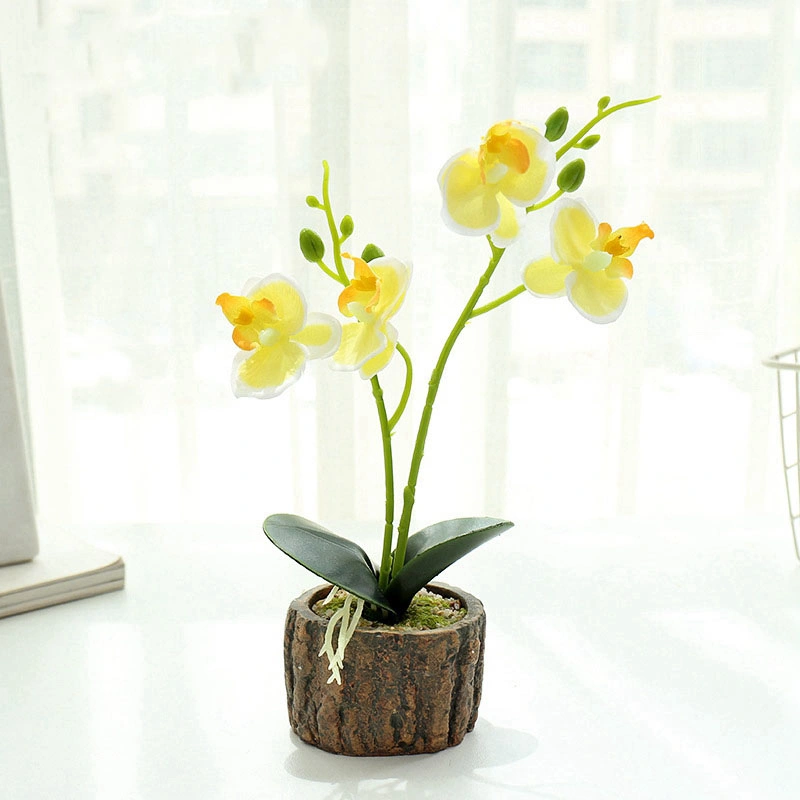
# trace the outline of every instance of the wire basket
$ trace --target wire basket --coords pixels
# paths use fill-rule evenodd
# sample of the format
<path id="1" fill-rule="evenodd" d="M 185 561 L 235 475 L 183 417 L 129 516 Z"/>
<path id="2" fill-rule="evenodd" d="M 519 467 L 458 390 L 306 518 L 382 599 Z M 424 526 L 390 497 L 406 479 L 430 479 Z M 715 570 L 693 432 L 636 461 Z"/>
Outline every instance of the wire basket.
<path id="1" fill-rule="evenodd" d="M 785 481 L 796 556 L 800 561 L 800 346 L 793 349 L 781 352 L 763 361 L 764 365 L 775 369 L 777 377 L 782 453 Z"/>

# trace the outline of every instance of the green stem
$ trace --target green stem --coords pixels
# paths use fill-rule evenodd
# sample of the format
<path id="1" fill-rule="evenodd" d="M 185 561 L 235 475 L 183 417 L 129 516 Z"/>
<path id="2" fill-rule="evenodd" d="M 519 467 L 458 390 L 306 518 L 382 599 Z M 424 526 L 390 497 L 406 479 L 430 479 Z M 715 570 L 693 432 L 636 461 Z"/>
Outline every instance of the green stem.
<path id="1" fill-rule="evenodd" d="M 371 380 L 373 395 L 375 399 L 380 424 L 383 447 L 385 482 L 385 522 L 382 553 L 379 575 L 379 586 L 383 591 L 388 584 L 390 575 L 394 516 L 394 483 L 391 433 L 382 391 L 379 380 L 376 374 Z"/>
<path id="2" fill-rule="evenodd" d="M 535 203 L 525 209 L 527 214 L 545 207 L 549 205 L 555 201 L 565 193 L 560 189 L 552 195 L 539 203 Z"/>
<path id="3" fill-rule="evenodd" d="M 417 483 L 433 408 L 445 366 L 454 345 L 464 328 L 503 255 L 505 249 L 496 247 L 487 236 L 492 252 L 492 258 L 444 344 L 431 376 L 425 403 L 412 456 L 408 482 L 403 494 L 403 507 L 398 529 L 398 537 L 392 572 L 393 578 L 404 565 L 406 549 Z"/>
<path id="4" fill-rule="evenodd" d="M 487 304 L 474 309 L 469 318 L 473 319 L 478 316 L 494 309 L 511 300 L 525 291 L 525 286 L 521 284 L 516 288 Z"/>
<path id="5" fill-rule="evenodd" d="M 575 145 L 598 123 L 608 116 L 624 108 L 640 105 L 652 102 L 660 98 L 660 94 L 652 97 L 642 99 L 627 101 L 607 108 L 600 112 L 588 123 L 582 128 L 556 152 L 556 158 L 559 159 L 569 150 Z"/>
<path id="6" fill-rule="evenodd" d="M 323 207 L 329 227 L 333 248 L 334 262 L 338 276 L 337 280 L 345 286 L 349 285 L 349 280 L 343 265 L 341 253 L 341 243 L 339 238 L 339 234 L 333 214 L 330 201 L 329 190 L 330 169 L 327 161 L 323 161 L 323 185 L 322 189 L 323 199 Z"/>
<path id="7" fill-rule="evenodd" d="M 406 368 L 406 376 L 403 391 L 397 408 L 389 421 L 389 429 L 392 431 L 404 412 L 410 395 L 413 377 L 412 363 L 409 355 L 402 345 L 398 342 L 396 346 L 397 351 L 404 360 Z"/>
<path id="8" fill-rule="evenodd" d="M 340 283 L 342 283 L 345 285 L 349 285 L 349 281 L 343 281 L 341 277 L 334 272 L 321 260 L 316 262 L 319 267 L 330 277 Z"/>

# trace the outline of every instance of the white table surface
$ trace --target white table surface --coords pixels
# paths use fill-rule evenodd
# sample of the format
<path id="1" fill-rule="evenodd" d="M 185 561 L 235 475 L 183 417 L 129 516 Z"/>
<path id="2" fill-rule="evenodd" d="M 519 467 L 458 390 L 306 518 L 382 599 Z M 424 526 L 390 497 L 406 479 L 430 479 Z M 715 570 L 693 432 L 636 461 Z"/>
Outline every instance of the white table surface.
<path id="1" fill-rule="evenodd" d="M 148 526 L 80 531 L 84 539 L 123 554 L 127 565 L 126 591 L 0 620 L 0 796 L 5 800 L 58 800 L 190 798 L 200 800 L 395 798 L 458 800 L 532 797 L 547 800 L 672 800 L 797 799 L 800 795 L 800 578 L 787 520 L 777 516 L 746 521 L 616 520 L 558 529 L 518 526 L 448 570 L 446 580 L 480 596 L 487 608 L 488 632 L 483 700 L 477 727 L 460 746 L 435 755 L 371 759 L 336 757 L 305 745 L 288 732 L 283 682 L 282 627 L 288 601 L 318 581 L 270 547 L 256 526 L 247 528 Z"/>

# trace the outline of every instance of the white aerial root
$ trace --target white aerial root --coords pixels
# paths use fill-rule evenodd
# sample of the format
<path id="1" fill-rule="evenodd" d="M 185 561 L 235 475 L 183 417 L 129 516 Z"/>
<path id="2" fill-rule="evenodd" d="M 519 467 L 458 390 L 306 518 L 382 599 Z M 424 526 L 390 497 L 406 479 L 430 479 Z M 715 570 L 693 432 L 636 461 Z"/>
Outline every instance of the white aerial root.
<path id="1" fill-rule="evenodd" d="M 325 634 L 324 643 L 319 656 L 327 655 L 331 674 L 327 683 L 335 681 L 341 685 L 341 675 L 340 671 L 343 666 L 346 647 L 359 623 L 364 605 L 364 600 L 347 593 L 343 605 L 329 619 Z M 323 604 L 328 604 L 339 588 L 334 586 Z M 333 648 L 333 637 L 338 624 L 338 635 L 336 649 Z M 355 609 L 351 610 L 354 598 L 356 600 Z"/>

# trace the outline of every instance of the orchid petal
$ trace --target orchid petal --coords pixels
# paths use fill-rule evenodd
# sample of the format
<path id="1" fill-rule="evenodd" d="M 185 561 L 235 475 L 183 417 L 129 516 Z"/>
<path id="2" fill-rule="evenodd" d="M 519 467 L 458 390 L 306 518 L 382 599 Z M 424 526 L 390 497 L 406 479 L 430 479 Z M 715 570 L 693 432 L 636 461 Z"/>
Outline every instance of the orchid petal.
<path id="1" fill-rule="evenodd" d="M 529 264 L 524 269 L 522 275 L 523 283 L 528 291 L 537 297 L 556 297 L 563 296 L 566 292 L 565 279 L 573 271 L 570 266 L 558 263 L 549 257 L 545 257 Z"/>
<path id="2" fill-rule="evenodd" d="M 297 334 L 291 337 L 291 340 L 304 346 L 308 352 L 308 359 L 314 359 L 325 358 L 333 354 L 339 346 L 341 338 L 341 325 L 336 319 L 326 314 L 314 312 L 308 314 L 306 326 Z"/>
<path id="3" fill-rule="evenodd" d="M 565 281 L 567 294 L 571 303 L 583 316 L 593 322 L 601 324 L 613 322 L 620 316 L 626 304 L 628 293 L 627 286 L 621 278 L 609 278 L 604 271 L 594 273 L 583 270 L 570 272 Z"/>
<path id="4" fill-rule="evenodd" d="M 268 399 L 279 395 L 300 378 L 303 372 L 306 360 L 305 348 L 298 344 L 285 340 L 272 345 L 259 347 L 252 353 L 241 352 L 234 358 L 232 378 L 232 388 L 237 397 L 247 396 L 262 399 Z"/>
<path id="5" fill-rule="evenodd" d="M 514 205 L 502 194 L 498 194 L 497 199 L 500 206 L 501 212 L 500 222 L 492 234 L 492 241 L 495 246 L 504 248 L 513 243 L 520 234 L 525 216 L 524 210 Z"/>
<path id="6" fill-rule="evenodd" d="M 277 273 L 269 276 L 260 281 L 248 285 L 249 290 L 247 294 L 255 310 L 258 308 L 258 301 L 267 300 L 274 310 L 270 313 L 269 326 L 287 336 L 297 333 L 304 327 L 307 312 L 305 300 L 299 287 L 295 282 L 283 275 Z"/>
<path id="7" fill-rule="evenodd" d="M 218 296 L 215 303 L 220 306 L 227 320 L 234 325 L 249 325 L 253 320 L 250 301 L 247 297 L 239 296 L 234 296 L 227 293 L 223 293 Z"/>
<path id="8" fill-rule="evenodd" d="M 470 235 L 484 235 L 494 230 L 500 220 L 500 209 L 497 199 L 497 188 L 484 182 L 476 151 L 465 151 L 451 158 L 440 171 L 439 180 L 443 198 L 442 217 L 447 226 L 458 233 Z"/>
<path id="9" fill-rule="evenodd" d="M 629 279 L 633 278 L 633 265 L 627 258 L 617 257 L 612 257 L 611 261 L 606 270 L 606 275 L 610 278 L 616 278 L 623 277 Z"/>
<path id="10" fill-rule="evenodd" d="M 340 344 L 330 363 L 331 367 L 337 370 L 350 371 L 358 369 L 373 357 L 382 352 L 387 344 L 387 338 L 377 325 L 356 322 L 347 324 L 342 327 Z"/>
<path id="11" fill-rule="evenodd" d="M 398 331 L 388 322 L 383 330 L 386 337 L 387 344 L 384 350 L 364 363 L 360 370 L 361 377 L 366 380 L 370 379 L 389 364 L 394 354 L 398 337 Z"/>
<path id="12" fill-rule="evenodd" d="M 232 335 L 233 342 L 241 349 L 247 351 L 255 350 L 259 343 L 259 330 L 252 325 L 246 326 L 238 325 L 233 328 Z"/>
<path id="13" fill-rule="evenodd" d="M 523 145 L 528 152 L 527 167 L 522 173 L 510 168 L 497 184 L 497 189 L 515 205 L 524 207 L 533 203 L 544 195 L 553 179 L 556 167 L 556 155 L 552 144 L 536 130 L 517 122 L 510 122 L 508 127 L 511 139 Z"/>
<path id="14" fill-rule="evenodd" d="M 604 250 L 614 256 L 629 256 L 634 253 L 639 242 L 644 238 L 654 239 L 654 233 L 646 223 L 642 223 L 637 226 L 620 228 L 609 234 L 608 238 L 603 247 Z"/>
<path id="15" fill-rule="evenodd" d="M 360 258 L 343 253 L 343 257 L 353 260 L 354 264 L 354 277 L 349 284 L 339 295 L 338 304 L 340 312 L 345 316 L 355 316 L 350 307 L 351 303 L 356 304 L 371 314 L 380 296 L 380 290 L 378 286 L 377 277 L 367 262 Z"/>
<path id="16" fill-rule="evenodd" d="M 407 265 L 398 259 L 384 256 L 373 260 L 369 265 L 379 282 L 379 298 L 372 311 L 375 317 L 383 321 L 387 320 L 398 311 L 404 300 L 411 278 L 411 267 Z"/>
<path id="17" fill-rule="evenodd" d="M 592 243 L 595 239 L 597 234 L 597 223 L 588 208 L 582 201 L 570 198 L 559 201 L 554 212 L 551 223 L 551 239 L 554 260 L 558 262 L 568 264 L 574 268 L 581 267 L 585 259 L 592 251 Z"/>

